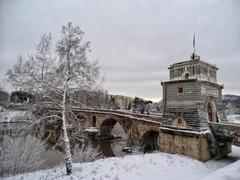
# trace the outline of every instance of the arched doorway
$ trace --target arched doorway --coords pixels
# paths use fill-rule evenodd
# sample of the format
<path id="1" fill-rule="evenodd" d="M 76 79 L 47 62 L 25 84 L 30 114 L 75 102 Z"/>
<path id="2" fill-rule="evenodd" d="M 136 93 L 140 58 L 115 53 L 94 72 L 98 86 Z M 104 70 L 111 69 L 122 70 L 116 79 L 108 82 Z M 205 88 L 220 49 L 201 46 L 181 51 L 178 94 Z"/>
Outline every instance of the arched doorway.
<path id="1" fill-rule="evenodd" d="M 146 132 L 142 137 L 140 142 L 140 146 L 144 153 L 153 152 L 151 151 L 157 150 L 159 149 L 158 142 L 159 132 L 151 130 L 151 131 Z"/>
<path id="2" fill-rule="evenodd" d="M 208 121 L 213 122 L 218 122 L 217 112 L 215 103 L 213 102 L 215 101 L 209 101 L 207 105 L 208 120 Z"/>
<path id="3" fill-rule="evenodd" d="M 96 116 L 93 116 L 92 119 L 92 126 L 95 127 L 96 127 Z"/>

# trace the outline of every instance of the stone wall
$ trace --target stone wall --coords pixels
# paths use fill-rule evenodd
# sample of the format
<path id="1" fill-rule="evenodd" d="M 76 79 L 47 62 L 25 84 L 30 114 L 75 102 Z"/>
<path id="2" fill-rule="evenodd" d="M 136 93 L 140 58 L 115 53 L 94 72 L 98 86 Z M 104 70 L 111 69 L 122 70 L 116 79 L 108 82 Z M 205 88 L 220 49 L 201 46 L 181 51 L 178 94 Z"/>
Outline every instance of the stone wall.
<path id="1" fill-rule="evenodd" d="M 166 125 L 172 125 L 172 120 L 177 117 L 184 118 L 187 123 L 187 128 L 192 128 L 196 130 L 203 130 L 208 129 L 208 119 L 209 121 L 208 112 L 208 102 L 215 104 L 216 109 L 217 121 L 226 121 L 226 117 L 224 111 L 223 103 L 222 98 L 222 86 L 220 85 L 205 81 L 199 81 L 195 79 L 190 79 L 188 80 L 162 82 L 163 88 L 163 100 L 164 114 L 162 122 Z M 182 88 L 183 93 L 179 93 L 177 89 Z"/>
<path id="2" fill-rule="evenodd" d="M 204 134 L 196 133 L 192 132 L 183 132 L 185 131 L 179 132 L 181 131 L 166 130 L 160 128 L 159 139 L 159 141 L 160 151 L 175 154 L 181 154 L 195 158 L 200 160 L 201 161 L 205 161 L 211 159 L 208 148 L 208 144 L 207 139 Z"/>
<path id="3" fill-rule="evenodd" d="M 164 96 L 163 101 L 164 111 L 163 124 L 171 126 L 174 118 L 179 117 L 183 118 L 187 123 L 186 129 L 187 128 L 189 128 L 200 129 L 201 125 L 199 119 L 198 108 L 198 104 L 201 100 L 200 89 L 200 85 L 198 81 L 194 79 L 189 80 L 173 81 L 162 83 L 164 90 Z M 183 93 L 181 94 L 178 93 L 178 88 L 183 88 Z"/>
<path id="4" fill-rule="evenodd" d="M 193 108 L 191 107 L 196 107 L 196 103 L 195 102 L 200 100 L 200 86 L 195 79 L 191 80 L 187 80 L 167 82 L 164 83 L 165 88 L 166 92 L 165 96 L 166 100 L 166 108 L 177 108 L 188 107 Z M 183 88 L 183 93 L 181 94 L 178 93 L 178 88 Z"/>
<path id="5" fill-rule="evenodd" d="M 201 103 L 204 107 L 203 111 L 206 112 L 207 108 L 207 103 L 211 101 L 212 101 L 215 103 L 217 112 L 218 120 L 221 121 L 227 121 L 224 108 L 222 97 L 222 92 L 223 86 L 217 84 L 213 84 L 208 82 L 201 82 Z M 204 118 L 206 122 L 208 119 L 208 118 Z M 206 117 L 206 114 L 205 116 L 202 117 Z"/>

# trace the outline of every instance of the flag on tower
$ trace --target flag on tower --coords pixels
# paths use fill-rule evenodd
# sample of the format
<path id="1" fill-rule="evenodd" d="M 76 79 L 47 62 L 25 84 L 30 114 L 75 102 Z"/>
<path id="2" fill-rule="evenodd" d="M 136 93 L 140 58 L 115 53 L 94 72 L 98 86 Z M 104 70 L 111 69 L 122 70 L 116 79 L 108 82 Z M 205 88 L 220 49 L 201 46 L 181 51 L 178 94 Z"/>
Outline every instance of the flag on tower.
<path id="1" fill-rule="evenodd" d="M 195 34 L 194 32 L 193 41 L 194 52 L 195 54 Z"/>

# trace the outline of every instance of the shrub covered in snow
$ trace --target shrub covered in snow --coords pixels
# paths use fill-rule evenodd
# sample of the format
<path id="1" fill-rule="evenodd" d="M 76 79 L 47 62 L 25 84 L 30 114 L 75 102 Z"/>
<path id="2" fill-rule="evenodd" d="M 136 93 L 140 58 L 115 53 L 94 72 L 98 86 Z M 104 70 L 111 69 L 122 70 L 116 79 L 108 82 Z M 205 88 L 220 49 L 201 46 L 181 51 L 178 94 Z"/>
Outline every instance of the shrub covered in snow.
<path id="1" fill-rule="evenodd" d="M 99 148 L 94 148 L 90 145 L 85 146 L 87 147 L 81 148 L 78 146 L 74 149 L 73 154 L 73 162 L 78 163 L 88 162 L 92 162 L 95 161 L 95 160 L 103 157 L 101 153 L 99 152 Z"/>
<path id="2" fill-rule="evenodd" d="M 45 161 L 41 156 L 42 152 L 45 151 L 46 147 L 44 143 L 43 143 L 38 139 L 32 136 L 29 135 L 25 137 L 12 138 L 9 136 L 5 136 L 3 137 L 3 141 L 0 147 L 0 175 L 2 176 L 13 175 L 32 171 L 37 170 L 43 167 Z"/>

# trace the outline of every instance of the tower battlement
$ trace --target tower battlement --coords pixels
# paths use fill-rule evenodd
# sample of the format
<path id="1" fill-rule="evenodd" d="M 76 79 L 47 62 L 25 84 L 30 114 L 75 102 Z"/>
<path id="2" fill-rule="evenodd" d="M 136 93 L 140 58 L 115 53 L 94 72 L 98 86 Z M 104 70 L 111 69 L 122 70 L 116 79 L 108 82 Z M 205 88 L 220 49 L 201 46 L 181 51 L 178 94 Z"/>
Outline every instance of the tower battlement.
<path id="1" fill-rule="evenodd" d="M 169 66 L 170 73 L 170 77 L 169 79 L 170 81 L 179 80 L 192 79 L 196 79 L 204 81 L 208 81 L 213 83 L 217 83 L 217 72 L 218 68 L 216 66 L 209 63 L 208 63 L 200 58 L 200 56 L 199 56 L 194 53 L 190 56 L 190 60 L 183 61 L 181 62 L 175 63 Z"/>

